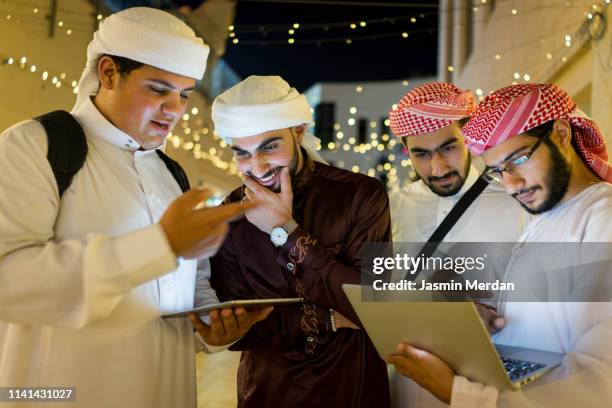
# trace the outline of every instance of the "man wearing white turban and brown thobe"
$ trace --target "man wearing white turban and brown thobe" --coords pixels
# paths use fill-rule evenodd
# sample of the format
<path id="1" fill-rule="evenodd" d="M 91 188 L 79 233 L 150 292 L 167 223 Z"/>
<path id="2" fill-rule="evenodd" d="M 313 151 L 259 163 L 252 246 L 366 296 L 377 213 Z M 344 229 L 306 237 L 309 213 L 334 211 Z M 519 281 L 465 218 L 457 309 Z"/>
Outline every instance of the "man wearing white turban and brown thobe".
<path id="1" fill-rule="evenodd" d="M 197 271 L 204 301 L 218 301 L 206 286 L 209 263 L 206 258 L 215 253 L 226 234 L 228 221 L 244 211 L 240 206 L 195 210 L 209 193 L 201 190 L 189 190 L 184 196 L 157 149 L 163 147 L 166 136 L 183 113 L 196 82 L 203 76 L 209 49 L 183 22 L 167 13 L 150 8 L 132 8 L 104 19 L 88 48 L 88 62 L 79 83 L 77 102 L 71 113 L 85 133 L 87 148 L 86 160 L 62 195 L 47 157 L 48 143 L 46 131 L 37 120 L 28 120 L 11 127 L 0 136 L 0 387 L 74 387 L 75 402 L 53 403 L 54 407 L 126 407 L 137 408 L 196 407 L 194 331 L 188 319 L 161 319 L 160 314 L 192 308 Z M 206 346 L 223 346 L 242 336 L 260 315 L 234 314 L 229 310 L 211 316 L 211 328 L 200 331 Z M 20 399 L 19 407 L 41 405 Z"/>
<path id="2" fill-rule="evenodd" d="M 212 114 L 216 132 L 229 142 L 239 169 L 243 175 L 244 185 L 230 194 L 226 203 L 256 200 L 261 203 L 255 210 L 247 210 L 246 217 L 230 224 L 228 236 L 217 255 L 211 259 L 211 283 L 220 299 L 304 297 L 303 305 L 277 306 L 267 319 L 257 324 L 229 349 L 243 351 L 238 372 L 238 407 L 389 407 L 389 392 L 386 368 L 364 331 L 356 326 L 357 318 L 342 290 L 342 283 L 360 283 L 360 249 L 365 242 L 388 242 L 391 238 L 388 197 L 382 184 L 376 179 L 326 165 L 316 152 L 316 138 L 306 131 L 313 122 L 310 107 L 305 97 L 278 76 L 251 76 L 217 97 L 213 104 Z"/>

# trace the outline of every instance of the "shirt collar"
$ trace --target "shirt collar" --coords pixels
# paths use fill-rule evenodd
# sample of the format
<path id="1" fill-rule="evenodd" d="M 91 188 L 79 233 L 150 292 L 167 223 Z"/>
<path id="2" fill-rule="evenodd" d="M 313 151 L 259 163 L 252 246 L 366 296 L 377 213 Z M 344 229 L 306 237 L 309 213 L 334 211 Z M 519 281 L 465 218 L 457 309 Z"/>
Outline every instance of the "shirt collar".
<path id="1" fill-rule="evenodd" d="M 111 144 L 124 150 L 135 151 L 139 149 L 140 145 L 131 137 L 116 127 L 107 119 L 101 113 L 94 104 L 91 98 L 87 98 L 85 102 L 75 111 L 75 116 L 90 135 L 101 138 Z"/>

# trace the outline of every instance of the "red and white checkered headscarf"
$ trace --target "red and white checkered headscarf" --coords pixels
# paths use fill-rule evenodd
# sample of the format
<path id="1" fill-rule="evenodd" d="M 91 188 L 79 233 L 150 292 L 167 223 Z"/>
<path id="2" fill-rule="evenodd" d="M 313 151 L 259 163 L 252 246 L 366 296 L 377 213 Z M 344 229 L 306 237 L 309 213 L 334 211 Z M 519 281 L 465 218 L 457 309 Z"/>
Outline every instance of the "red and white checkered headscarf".
<path id="1" fill-rule="evenodd" d="M 520 84 L 506 87 L 496 91 L 482 101 L 467 124 L 463 127 L 461 131 L 465 138 L 469 149 L 474 154 L 478 155 L 492 147 L 504 142 L 510 138 L 528 131 L 551 120 L 564 119 L 570 123 L 575 144 L 580 154 L 584 160 L 597 175 L 605 181 L 612 182 L 612 165 L 607 162 L 608 158 L 605 141 L 596 123 L 579 110 L 569 95 L 556 85 L 552 84 Z"/>
<path id="2" fill-rule="evenodd" d="M 454 85 L 448 83 L 432 82 L 417 87 L 408 92 L 399 102 L 396 109 L 392 109 L 389 113 L 391 131 L 398 137 L 413 136 L 438 130 L 451 124 L 456 121 L 469 116 L 473 113 L 475 106 L 474 95 L 469 91 L 464 91 Z"/>

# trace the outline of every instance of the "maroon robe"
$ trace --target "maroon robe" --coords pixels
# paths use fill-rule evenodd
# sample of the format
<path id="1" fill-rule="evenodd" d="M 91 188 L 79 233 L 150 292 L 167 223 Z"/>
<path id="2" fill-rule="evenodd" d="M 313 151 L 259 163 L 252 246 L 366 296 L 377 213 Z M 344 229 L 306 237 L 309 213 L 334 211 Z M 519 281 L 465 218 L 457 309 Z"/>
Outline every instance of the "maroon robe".
<path id="1" fill-rule="evenodd" d="M 244 218 L 231 224 L 229 234 L 218 254 L 213 258 L 211 283 L 222 301 L 233 299 L 305 297 L 308 302 L 302 305 L 276 307 L 267 319 L 257 324 L 229 350 L 243 350 L 238 373 L 238 407 L 316 407 L 325 408 L 348 407 L 389 407 L 390 401 L 386 365 L 377 353 L 364 330 L 341 329 L 334 333 L 328 320 L 331 308 L 356 323 L 360 324 L 341 287 L 345 283 L 360 283 L 360 268 L 359 249 L 364 242 L 391 241 L 389 206 L 387 192 L 378 180 L 311 161 L 307 156 L 303 169 L 293 181 L 294 187 L 293 216 L 299 227 L 290 235 L 286 244 L 278 249 L 273 245 L 268 234 L 261 231 Z M 229 196 L 227 202 L 241 200 L 242 189 L 238 189 Z"/>

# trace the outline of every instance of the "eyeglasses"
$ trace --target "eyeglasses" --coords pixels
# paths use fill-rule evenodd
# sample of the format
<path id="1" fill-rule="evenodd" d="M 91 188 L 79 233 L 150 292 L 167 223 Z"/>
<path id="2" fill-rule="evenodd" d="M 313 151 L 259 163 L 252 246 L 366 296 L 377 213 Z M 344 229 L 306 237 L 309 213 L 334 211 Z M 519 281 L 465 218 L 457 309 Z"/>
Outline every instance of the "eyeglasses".
<path id="1" fill-rule="evenodd" d="M 503 183 L 503 171 L 507 172 L 510 174 L 514 174 L 516 168 L 522 165 L 529 160 L 530 157 L 532 156 L 543 141 L 551 133 L 549 132 L 541 138 L 526 152 L 520 153 L 514 156 L 507 160 L 506 164 L 500 167 L 492 168 L 488 168 L 485 172 L 485 176 L 490 179 L 499 183 Z"/>

